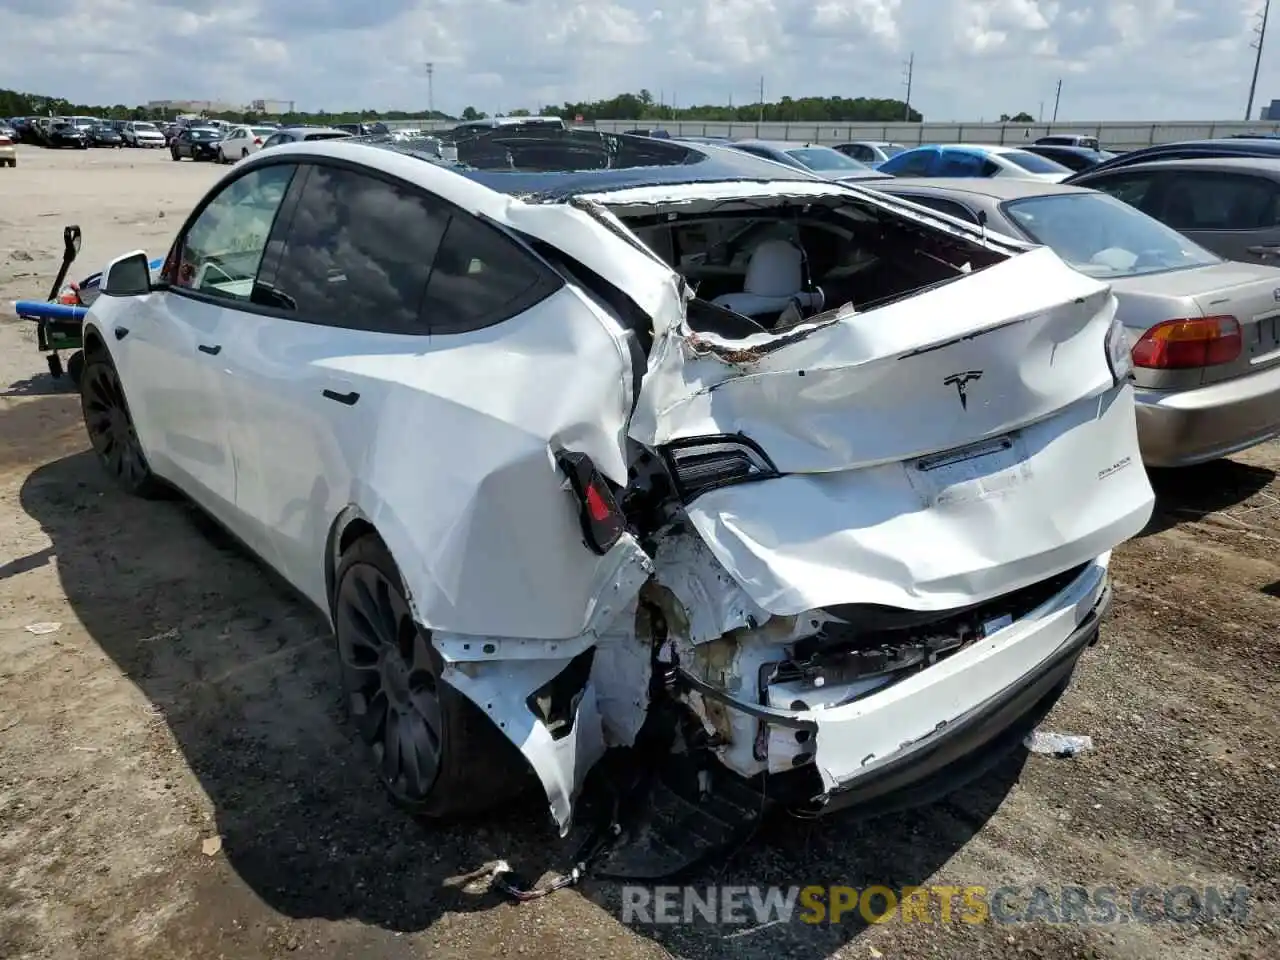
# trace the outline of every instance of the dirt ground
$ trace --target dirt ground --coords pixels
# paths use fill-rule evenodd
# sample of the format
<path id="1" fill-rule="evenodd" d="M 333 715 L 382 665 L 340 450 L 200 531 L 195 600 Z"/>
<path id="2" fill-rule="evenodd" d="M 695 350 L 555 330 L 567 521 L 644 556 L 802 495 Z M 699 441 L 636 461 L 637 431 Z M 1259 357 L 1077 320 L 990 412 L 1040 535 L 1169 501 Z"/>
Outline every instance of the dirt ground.
<path id="1" fill-rule="evenodd" d="M 1010 957 L 1221 958 L 1277 956 L 1280 886 L 1280 447 L 1274 443 L 1202 468 L 1154 478 L 1160 497 L 1151 529 L 1115 553 L 1115 613 L 1043 729 L 1091 735 L 1096 749 L 1071 760 L 1019 753 L 979 784 L 927 809 L 870 822 L 782 820 L 767 826 L 728 862 L 705 868 L 691 883 L 749 884 L 1115 886 L 1121 897 L 1140 886 L 1248 886 L 1250 913 L 1243 923 L 977 924 L 844 921 L 835 925 L 624 926 L 618 885 L 596 881 L 520 906 L 466 890 L 455 878 L 501 857 L 531 874 L 565 865 L 537 801 L 487 823 L 429 828 L 402 816 L 383 799 L 338 708 L 330 643 L 319 617 L 182 503 L 133 501 L 110 488 L 87 452 L 77 401 L 66 382 L 50 379 L 29 329 L 10 312 L 12 298 L 41 297 L 57 266 L 62 225 L 79 222 L 86 240 L 75 278 L 134 248 L 162 254 L 185 212 L 221 170 L 142 151 L 51 152 L 22 147 L 18 169 L 0 171 L 0 958 L 480 957 L 644 958 Z"/>

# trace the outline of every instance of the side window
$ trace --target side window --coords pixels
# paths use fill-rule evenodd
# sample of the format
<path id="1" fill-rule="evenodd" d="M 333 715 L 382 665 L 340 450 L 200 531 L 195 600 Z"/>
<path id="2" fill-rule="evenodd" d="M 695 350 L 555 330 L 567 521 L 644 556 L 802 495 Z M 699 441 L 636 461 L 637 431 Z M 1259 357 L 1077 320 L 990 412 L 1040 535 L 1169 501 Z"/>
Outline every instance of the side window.
<path id="1" fill-rule="evenodd" d="M 1134 207 L 1146 210 L 1145 204 L 1153 195 L 1152 188 L 1156 179 L 1155 174 L 1147 172 L 1131 173 L 1119 172 L 1115 174 L 1101 176 L 1095 179 L 1088 179 L 1079 185 L 1106 193 Z"/>
<path id="2" fill-rule="evenodd" d="M 453 214 L 433 265 L 422 312 L 433 334 L 460 333 L 496 324 L 534 305 L 559 286 L 530 255 L 495 228 L 462 211 Z"/>
<path id="3" fill-rule="evenodd" d="M 442 202 L 432 200 L 406 186 L 401 186 L 352 170 L 318 165 L 312 166 L 295 210 L 272 285 L 278 295 L 295 303 L 299 319 L 345 328 L 392 333 L 426 333 L 419 318 L 431 266 L 449 218 Z"/>
<path id="4" fill-rule="evenodd" d="M 903 158 L 894 172 L 895 176 L 907 177 L 928 176 L 933 165 L 933 161 L 936 155 L 933 151 L 921 150 L 901 155 Z"/>
<path id="5" fill-rule="evenodd" d="M 989 158 L 987 158 L 982 161 L 978 175 L 982 177 L 994 177 L 1001 169 L 999 165 Z"/>
<path id="6" fill-rule="evenodd" d="M 975 177 L 981 175 L 984 158 L 979 154 L 962 151 L 944 150 L 941 155 L 941 162 L 936 175 L 942 177 Z"/>
<path id="7" fill-rule="evenodd" d="M 247 302 L 252 299 L 258 271 L 275 219 L 296 169 L 293 164 L 278 164 L 258 168 L 230 183 L 207 204 L 175 246 L 165 266 L 163 279 L 177 289 L 185 289 L 229 300 Z"/>
<path id="8" fill-rule="evenodd" d="M 773 159 L 772 155 L 767 151 L 751 145 L 737 145 L 737 149 L 751 155 L 768 159 Z"/>
<path id="9" fill-rule="evenodd" d="M 904 194 L 897 194 L 903 198 L 945 214 L 976 224 L 978 220 L 975 214 L 962 204 L 951 200 L 933 196 Z"/>
<path id="10" fill-rule="evenodd" d="M 846 153 L 855 159 L 862 162 L 872 162 L 876 159 L 871 148 L 864 144 L 853 144 L 846 149 Z"/>
<path id="11" fill-rule="evenodd" d="M 1276 222 L 1276 188 L 1273 182 L 1264 178 L 1226 173 L 1189 171 L 1172 175 L 1165 195 L 1161 219 L 1177 230 L 1251 230 L 1274 226 Z"/>

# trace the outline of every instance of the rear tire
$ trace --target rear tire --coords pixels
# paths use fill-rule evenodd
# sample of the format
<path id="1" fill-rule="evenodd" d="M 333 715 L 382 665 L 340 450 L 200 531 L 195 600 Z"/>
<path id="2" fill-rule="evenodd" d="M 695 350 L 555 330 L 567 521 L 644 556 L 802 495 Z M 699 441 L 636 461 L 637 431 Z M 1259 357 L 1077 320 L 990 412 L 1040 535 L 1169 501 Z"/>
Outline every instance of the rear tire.
<path id="1" fill-rule="evenodd" d="M 180 160 L 180 156 L 176 150 L 171 150 L 171 156 L 172 160 L 176 162 Z"/>
<path id="2" fill-rule="evenodd" d="M 333 615 L 345 703 L 372 758 L 374 771 L 395 803 L 418 816 L 441 818 L 480 813 L 514 797 L 525 783 L 530 770 L 512 743 L 475 704 L 441 678 L 444 663 L 425 632 L 415 623 L 397 567 L 380 538 L 366 534 L 349 547 L 341 557 L 334 578 Z"/>
<path id="3" fill-rule="evenodd" d="M 136 496 L 151 499 L 163 496 L 165 489 L 148 465 L 137 436 L 117 371 L 109 358 L 99 355 L 88 359 L 80 376 L 81 407 L 89 438 L 100 464 L 111 479 L 125 491 Z"/>

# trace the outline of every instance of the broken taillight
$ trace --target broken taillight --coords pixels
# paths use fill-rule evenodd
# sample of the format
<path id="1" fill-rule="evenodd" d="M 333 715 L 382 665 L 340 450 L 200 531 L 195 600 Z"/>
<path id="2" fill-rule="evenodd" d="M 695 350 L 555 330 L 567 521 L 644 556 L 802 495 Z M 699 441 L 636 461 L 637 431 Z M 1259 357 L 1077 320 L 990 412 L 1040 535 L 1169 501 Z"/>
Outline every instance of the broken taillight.
<path id="1" fill-rule="evenodd" d="M 728 485 L 777 477 L 779 472 L 760 447 L 743 435 L 690 438 L 679 440 L 667 446 L 663 451 L 670 474 L 674 481 L 681 499 L 686 502 L 706 491 Z"/>
<path id="2" fill-rule="evenodd" d="M 1135 366 L 1150 369 L 1184 369 L 1210 366 L 1231 362 L 1240 356 L 1243 344 L 1240 325 L 1234 316 L 1214 316 L 1199 318 L 1167 320 L 1148 329 L 1133 347 L 1132 355 Z"/>
<path id="3" fill-rule="evenodd" d="M 557 464 L 564 473 L 574 500 L 586 546 L 599 555 L 607 553 L 620 539 L 625 529 L 625 520 L 608 481 L 597 469 L 588 455 L 563 451 L 557 457 Z"/>

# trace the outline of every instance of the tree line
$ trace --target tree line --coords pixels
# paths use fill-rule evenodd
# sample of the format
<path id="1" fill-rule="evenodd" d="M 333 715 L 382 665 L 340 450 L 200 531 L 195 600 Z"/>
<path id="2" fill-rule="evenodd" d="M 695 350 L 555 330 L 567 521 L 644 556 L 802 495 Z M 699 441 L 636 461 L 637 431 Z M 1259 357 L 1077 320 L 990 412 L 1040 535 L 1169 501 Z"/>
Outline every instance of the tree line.
<path id="1" fill-rule="evenodd" d="M 609 99 L 520 108 L 506 111 L 504 115 L 558 115 L 568 121 L 623 120 L 645 123 L 681 121 L 804 122 L 923 122 L 923 115 L 900 100 L 878 98 L 814 97 L 782 97 L 776 102 L 735 105 L 693 105 L 682 108 L 655 100 L 651 92 L 643 89 L 636 93 L 624 93 Z M 174 117 L 174 112 L 140 106 L 75 104 L 64 99 L 0 89 L 0 117 L 39 115 L 85 115 L 112 119 L 162 121 Z M 457 117 L 440 111 L 379 111 L 375 110 L 300 112 L 272 115 L 270 119 L 287 124 L 329 124 L 376 120 L 452 122 L 487 118 L 488 114 L 470 105 Z M 267 118 L 252 111 L 208 112 L 208 117 L 240 123 L 250 123 Z"/>

